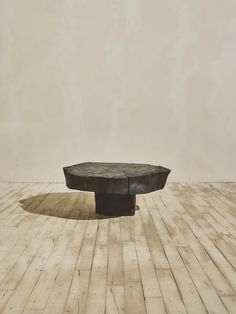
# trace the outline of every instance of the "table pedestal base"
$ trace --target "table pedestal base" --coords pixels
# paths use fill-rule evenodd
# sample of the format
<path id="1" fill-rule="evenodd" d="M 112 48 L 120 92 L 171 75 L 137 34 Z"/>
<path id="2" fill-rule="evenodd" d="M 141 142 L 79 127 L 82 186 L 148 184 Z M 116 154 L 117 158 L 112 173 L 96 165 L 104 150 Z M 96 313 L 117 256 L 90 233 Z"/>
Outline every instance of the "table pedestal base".
<path id="1" fill-rule="evenodd" d="M 130 216 L 135 214 L 136 200 L 136 195 L 124 194 L 119 194 L 99 193 L 95 193 L 95 195 L 96 213 L 109 216 L 126 216 L 130 215 Z"/>

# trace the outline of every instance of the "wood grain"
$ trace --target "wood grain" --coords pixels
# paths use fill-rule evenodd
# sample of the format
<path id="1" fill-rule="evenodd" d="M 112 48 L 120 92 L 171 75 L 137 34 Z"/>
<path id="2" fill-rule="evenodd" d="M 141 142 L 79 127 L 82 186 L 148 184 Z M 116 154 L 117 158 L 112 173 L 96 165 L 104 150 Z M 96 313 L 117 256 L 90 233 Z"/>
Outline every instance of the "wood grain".
<path id="1" fill-rule="evenodd" d="M 28 314 L 57 313 L 90 313 L 125 314 L 200 313 L 236 313 L 236 183 L 219 183 L 209 184 L 205 183 L 185 184 L 176 183 L 168 184 L 165 190 L 137 197 L 137 202 L 140 208 L 134 216 L 105 218 L 95 213 L 93 195 L 88 192 L 70 192 L 61 184 L 35 183 L 0 183 L 0 313 Z"/>

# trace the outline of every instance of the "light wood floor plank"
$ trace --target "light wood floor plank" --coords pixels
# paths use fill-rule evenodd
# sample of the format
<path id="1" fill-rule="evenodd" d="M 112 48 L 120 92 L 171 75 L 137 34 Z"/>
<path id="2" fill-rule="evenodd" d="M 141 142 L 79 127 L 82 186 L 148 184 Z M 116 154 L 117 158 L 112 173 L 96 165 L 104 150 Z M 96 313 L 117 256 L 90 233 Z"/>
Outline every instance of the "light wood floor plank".
<path id="1" fill-rule="evenodd" d="M 186 309 L 183 302 L 177 286 L 174 278 L 172 274 L 171 270 L 157 270 L 157 275 L 160 285 L 165 305 L 168 313 L 173 313 L 180 314 L 187 313 Z"/>
<path id="2" fill-rule="evenodd" d="M 163 299 L 159 297 L 147 297 L 149 298 L 145 298 L 145 301 L 147 314 L 166 314 L 166 311 Z"/>
<path id="3" fill-rule="evenodd" d="M 202 267 L 204 269 L 207 276 L 211 282 L 218 293 L 220 295 L 225 295 L 234 294 L 233 290 L 230 285 L 221 272 L 217 266 L 208 254 L 204 248 L 192 232 L 188 225 L 186 223 L 183 219 L 177 219 L 176 222 L 184 235 L 185 235 L 186 240 L 188 243 L 190 248 L 191 248 Z"/>
<path id="4" fill-rule="evenodd" d="M 101 314 L 105 312 L 105 308 L 106 284 L 107 269 L 108 251 L 108 247 L 103 245 L 97 245 L 95 250 L 92 267 L 91 271 L 91 275 L 87 298 L 85 309 L 85 313 L 93 314 L 95 309 L 98 314 Z"/>
<path id="5" fill-rule="evenodd" d="M 232 295 L 230 296 L 222 296 L 221 298 L 227 309 L 228 313 L 233 314 L 235 314 L 236 310 L 236 295 Z"/>
<path id="6" fill-rule="evenodd" d="M 139 314 L 146 314 L 145 300 L 144 299 L 142 287 L 140 281 L 126 281 L 125 284 L 125 313 L 130 314 L 136 313 Z"/>
<path id="7" fill-rule="evenodd" d="M 122 314 L 126 313 L 125 309 L 124 290 L 124 286 L 114 285 L 110 286 L 107 286 L 106 291 L 106 310 L 105 310 L 107 314 L 113 314 L 117 313 L 118 314 Z"/>
<path id="8" fill-rule="evenodd" d="M 192 280 L 178 252 L 178 250 L 171 239 L 168 235 L 162 235 L 161 238 L 164 248 L 166 254 L 173 274 L 177 284 L 180 292 L 187 311 L 189 313 L 196 313 L 194 314 L 206 313 L 205 308 Z"/>
<path id="9" fill-rule="evenodd" d="M 180 183 L 168 183 L 164 190 L 136 197 L 139 207 L 134 216 L 106 217 L 95 213 L 94 194 L 68 190 L 64 183 L 0 183 L 0 313 L 31 314 L 55 313 L 60 314 L 68 313 L 147 314 L 209 313 L 213 314 L 236 313 L 236 183 L 196 183 L 192 184 Z"/>
<path id="10" fill-rule="evenodd" d="M 145 298 L 154 297 L 161 297 L 161 293 L 158 281 L 156 276 L 155 269 L 152 262 L 151 255 L 144 236 L 136 236 L 135 242 L 139 267 L 144 296 Z"/>
<path id="11" fill-rule="evenodd" d="M 227 313 L 226 309 L 216 292 L 215 290 L 208 280 L 203 270 L 200 265 L 197 261 L 191 249 L 189 248 L 178 248 L 179 251 L 192 278 L 204 303 L 206 308 L 209 313 L 222 314 Z"/>
<path id="12" fill-rule="evenodd" d="M 151 218 L 150 212 L 149 212 L 151 208 L 155 210 L 155 205 L 151 198 L 150 197 L 151 203 L 149 200 L 149 202 L 144 198 L 142 198 L 142 202 L 140 202 L 140 206 L 142 206 L 143 211 L 140 211 L 140 214 L 142 221 L 143 228 L 146 240 L 148 244 L 150 251 L 152 259 L 152 262 L 156 270 L 157 269 L 166 269 L 170 268 L 170 267 L 160 240 L 160 237 Z"/>

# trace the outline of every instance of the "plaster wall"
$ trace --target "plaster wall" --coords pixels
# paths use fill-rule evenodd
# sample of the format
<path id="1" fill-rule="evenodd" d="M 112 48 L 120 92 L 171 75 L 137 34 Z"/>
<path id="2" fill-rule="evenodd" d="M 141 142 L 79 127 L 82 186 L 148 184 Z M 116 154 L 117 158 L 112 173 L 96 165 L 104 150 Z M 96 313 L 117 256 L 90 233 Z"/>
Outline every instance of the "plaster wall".
<path id="1" fill-rule="evenodd" d="M 236 159 L 236 85 L 236 2 L 231 0 L 166 1 L 162 0 L 42 0 L 0 0 L 0 181 L 64 181 L 62 166 L 85 161 L 115 161 L 151 163 L 166 166 L 172 169 L 169 181 L 236 181 L 235 163 Z"/>

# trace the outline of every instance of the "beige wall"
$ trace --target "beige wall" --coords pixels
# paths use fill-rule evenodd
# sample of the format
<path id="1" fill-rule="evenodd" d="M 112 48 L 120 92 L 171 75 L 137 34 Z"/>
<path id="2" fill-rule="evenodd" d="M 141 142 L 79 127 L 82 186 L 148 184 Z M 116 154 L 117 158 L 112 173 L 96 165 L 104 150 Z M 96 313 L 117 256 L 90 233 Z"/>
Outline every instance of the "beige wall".
<path id="1" fill-rule="evenodd" d="M 29 181 L 63 181 L 62 166 L 84 161 L 119 161 L 152 163 L 169 167 L 173 170 L 169 181 L 236 181 L 236 122 L 236 0 L 191 0 L 187 1 L 147 0 L 0 0 L 0 151 L 0 180 Z"/>

